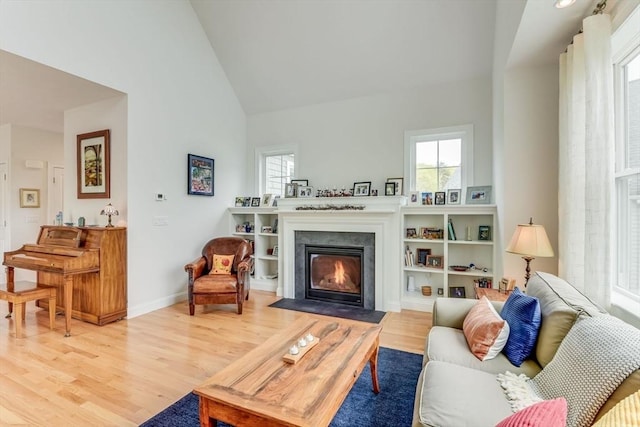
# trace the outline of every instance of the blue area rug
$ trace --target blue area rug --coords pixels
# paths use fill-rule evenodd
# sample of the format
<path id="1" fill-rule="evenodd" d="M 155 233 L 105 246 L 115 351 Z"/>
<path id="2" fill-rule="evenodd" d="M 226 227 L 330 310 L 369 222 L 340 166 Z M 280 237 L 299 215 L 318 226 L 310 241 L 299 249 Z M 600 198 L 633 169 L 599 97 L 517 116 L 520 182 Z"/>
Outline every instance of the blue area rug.
<path id="1" fill-rule="evenodd" d="M 378 395 L 373 394 L 370 369 L 367 365 L 349 393 L 330 425 L 334 427 L 393 427 L 411 426 L 412 419 L 415 390 L 422 364 L 422 356 L 401 351 L 380 347 L 378 359 L 378 374 L 381 391 Z M 199 427 L 198 396 L 190 393 L 169 407 L 142 424 L 143 427 Z M 226 426 L 226 424 L 219 422 L 217 426 Z"/>

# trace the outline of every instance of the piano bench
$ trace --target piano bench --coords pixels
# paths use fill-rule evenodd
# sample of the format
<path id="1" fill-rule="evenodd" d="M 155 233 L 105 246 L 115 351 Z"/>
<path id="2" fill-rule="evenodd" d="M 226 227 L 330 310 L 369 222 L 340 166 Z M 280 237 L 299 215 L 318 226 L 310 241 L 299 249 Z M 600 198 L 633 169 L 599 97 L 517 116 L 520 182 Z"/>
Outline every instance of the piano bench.
<path id="1" fill-rule="evenodd" d="M 7 284 L 0 284 L 0 300 L 6 300 L 9 304 L 9 313 L 6 318 L 11 318 L 12 308 L 15 307 L 15 317 L 14 319 L 16 331 L 16 339 L 22 336 L 22 323 L 25 319 L 25 314 L 26 302 L 42 299 L 49 299 L 49 315 L 50 329 L 54 329 L 55 322 L 56 300 L 56 287 L 52 287 L 43 285 L 38 285 L 31 282 L 15 282 L 13 291 L 7 291 Z"/>

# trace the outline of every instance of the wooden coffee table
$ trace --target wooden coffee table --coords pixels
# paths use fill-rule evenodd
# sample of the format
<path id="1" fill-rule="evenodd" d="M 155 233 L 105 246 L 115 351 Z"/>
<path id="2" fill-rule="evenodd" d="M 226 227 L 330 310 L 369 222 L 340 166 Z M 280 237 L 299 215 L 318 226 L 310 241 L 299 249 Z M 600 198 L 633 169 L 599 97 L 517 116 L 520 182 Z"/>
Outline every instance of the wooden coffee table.
<path id="1" fill-rule="evenodd" d="M 194 390 L 200 399 L 199 410 L 201 426 L 215 426 L 218 420 L 237 426 L 325 426 L 329 424 L 365 366 L 369 361 L 372 377 L 373 392 L 378 393 L 377 359 L 381 326 L 346 320 L 327 320 L 309 317 L 298 320 L 222 370 Z M 319 342 L 295 364 L 286 363 L 282 358 L 294 342 L 309 332 L 319 338 Z"/>

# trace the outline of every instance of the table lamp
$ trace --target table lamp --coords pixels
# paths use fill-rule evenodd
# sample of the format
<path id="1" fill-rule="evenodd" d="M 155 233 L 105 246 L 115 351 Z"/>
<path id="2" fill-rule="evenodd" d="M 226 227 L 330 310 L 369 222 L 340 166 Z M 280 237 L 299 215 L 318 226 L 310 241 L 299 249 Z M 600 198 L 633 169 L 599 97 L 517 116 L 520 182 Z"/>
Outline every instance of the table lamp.
<path id="1" fill-rule="evenodd" d="M 111 221 L 111 217 L 114 215 L 119 215 L 119 214 L 118 210 L 110 203 L 101 211 L 100 215 L 107 215 L 108 217 L 108 223 L 105 227 L 114 227 Z"/>
<path id="2" fill-rule="evenodd" d="M 518 225 L 506 250 L 508 252 L 521 255 L 526 262 L 525 277 L 525 289 L 530 277 L 530 262 L 536 257 L 553 257 L 554 253 L 544 228 L 542 225 L 533 224 L 531 217 L 529 224 L 520 224 Z"/>

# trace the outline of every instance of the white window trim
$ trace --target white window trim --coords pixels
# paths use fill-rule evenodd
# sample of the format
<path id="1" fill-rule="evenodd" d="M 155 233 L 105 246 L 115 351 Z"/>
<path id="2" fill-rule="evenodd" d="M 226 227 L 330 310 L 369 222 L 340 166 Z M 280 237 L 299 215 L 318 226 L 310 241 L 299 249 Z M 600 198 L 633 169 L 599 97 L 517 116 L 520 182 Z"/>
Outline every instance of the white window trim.
<path id="1" fill-rule="evenodd" d="M 297 172 L 299 166 L 298 159 L 298 148 L 297 144 L 287 144 L 285 145 L 275 145 L 256 147 L 255 152 L 255 157 L 254 161 L 256 166 L 255 171 L 255 178 L 254 187 L 257 191 L 258 195 L 262 196 L 265 191 L 264 172 L 266 167 L 265 162 L 266 161 L 265 157 L 269 156 L 287 154 L 293 153 L 295 161 L 295 168 Z"/>
<path id="2" fill-rule="evenodd" d="M 472 179 L 473 175 L 473 155 L 474 131 L 472 123 L 466 125 L 429 129 L 405 131 L 404 136 L 404 179 L 408 186 L 409 191 L 415 191 L 416 187 L 416 170 L 415 166 L 416 156 L 416 143 L 422 141 L 426 135 L 430 139 L 437 139 L 441 140 L 458 138 L 462 138 L 462 150 L 461 155 L 462 167 L 461 180 L 462 190 L 473 184 Z"/>

